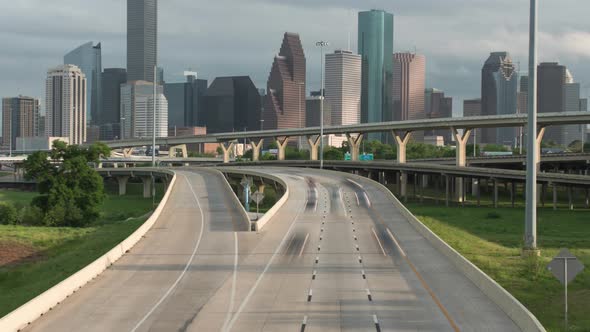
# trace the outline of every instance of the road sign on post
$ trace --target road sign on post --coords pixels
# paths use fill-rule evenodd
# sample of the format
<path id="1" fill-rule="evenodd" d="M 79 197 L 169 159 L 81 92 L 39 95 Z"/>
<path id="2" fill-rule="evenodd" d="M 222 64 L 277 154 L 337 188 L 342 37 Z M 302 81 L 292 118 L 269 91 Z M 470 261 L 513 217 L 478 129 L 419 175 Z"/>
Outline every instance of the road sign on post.
<path id="1" fill-rule="evenodd" d="M 260 219 L 259 218 L 259 204 L 263 201 L 264 197 L 264 193 L 257 191 L 252 195 L 251 199 L 256 203 L 257 211 L 257 216 L 256 220 Z"/>
<path id="2" fill-rule="evenodd" d="M 244 203 L 246 211 L 249 212 L 249 206 L 250 198 L 249 200 L 250 189 L 253 184 L 253 179 L 248 177 L 244 177 L 241 181 L 240 184 L 242 185 L 244 192 Z"/>
<path id="3" fill-rule="evenodd" d="M 584 270 L 584 265 L 572 254 L 566 249 L 562 249 L 558 255 L 550 262 L 547 268 L 565 287 L 565 329 L 568 330 L 568 297 L 567 293 L 568 283 L 574 280 L 576 276 Z"/>

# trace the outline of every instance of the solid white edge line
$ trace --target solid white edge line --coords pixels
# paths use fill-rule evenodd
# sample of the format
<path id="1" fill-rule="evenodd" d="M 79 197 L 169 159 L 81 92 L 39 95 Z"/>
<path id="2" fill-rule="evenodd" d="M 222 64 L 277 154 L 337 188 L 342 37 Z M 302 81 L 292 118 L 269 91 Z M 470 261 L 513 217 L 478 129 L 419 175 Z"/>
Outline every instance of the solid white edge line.
<path id="1" fill-rule="evenodd" d="M 304 251 L 305 247 L 306 244 L 309 238 L 309 233 L 307 233 L 303 244 L 299 254 L 299 257 L 301 257 Z"/>
<path id="2" fill-rule="evenodd" d="M 237 278 L 238 256 L 238 237 L 237 232 L 234 232 L 234 243 L 235 247 L 234 266 L 232 285 L 231 293 L 230 298 L 230 302 L 228 310 L 224 324 L 221 331 L 227 331 L 227 324 L 229 323 L 234 306 L 236 290 Z"/>
<path id="3" fill-rule="evenodd" d="M 204 229 L 204 214 L 197 196 L 190 182 L 184 173 L 182 174 L 186 181 L 194 197 L 201 215 L 201 227 L 199 236 L 189 260 L 186 265 L 182 272 L 173 284 L 154 306 L 150 309 L 148 313 L 139 321 L 131 331 L 131 332 L 135 332 L 149 317 L 158 307 L 171 293 L 175 288 L 184 276 L 191 265 L 201 241 L 203 235 Z"/>
<path id="4" fill-rule="evenodd" d="M 360 202 L 358 194 L 355 192 L 356 202 L 357 200 L 357 206 L 360 206 Z"/>
<path id="5" fill-rule="evenodd" d="M 374 235 L 384 256 L 388 256 L 387 255 L 378 236 L 377 235 L 374 227 L 371 228 Z"/>
<path id="6" fill-rule="evenodd" d="M 387 231 L 389 235 L 396 245 L 402 255 L 402 256 L 407 257 L 407 256 L 404 250 L 403 250 L 398 242 L 392 233 L 389 229 L 388 227 L 387 230 Z"/>
<path id="7" fill-rule="evenodd" d="M 269 269 L 274 260 L 279 253 L 280 250 L 284 245 L 287 238 L 291 233 L 301 213 L 305 209 L 299 209 L 299 211 L 291 224 L 285 235 L 275 250 L 273 254 L 267 264 L 246 296 L 238 308 L 238 309 L 230 321 L 229 325 L 227 327 L 228 332 L 233 328 L 233 326 L 241 313 L 242 312 L 259 285 L 265 274 Z M 307 206 L 307 197 L 303 207 Z"/>

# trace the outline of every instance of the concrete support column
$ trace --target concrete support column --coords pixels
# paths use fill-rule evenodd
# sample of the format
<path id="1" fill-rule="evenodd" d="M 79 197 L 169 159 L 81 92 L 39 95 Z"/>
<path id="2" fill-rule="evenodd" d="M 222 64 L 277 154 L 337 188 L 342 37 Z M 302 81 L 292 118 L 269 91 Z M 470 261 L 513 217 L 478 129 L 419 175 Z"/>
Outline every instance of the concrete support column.
<path id="1" fill-rule="evenodd" d="M 119 188 L 119 196 L 127 195 L 126 194 L 126 189 L 129 178 L 129 176 L 120 176 L 116 178 L 118 182 Z"/>
<path id="2" fill-rule="evenodd" d="M 384 185 L 386 184 L 386 180 L 385 173 L 384 171 L 380 171 L 378 172 L 378 176 L 379 180 L 378 178 L 380 184 Z"/>
<path id="3" fill-rule="evenodd" d="M 476 179 L 476 184 L 475 182 L 474 188 L 476 192 L 475 194 L 477 198 L 477 206 L 480 207 L 481 205 L 481 183 L 480 179 Z"/>
<path id="4" fill-rule="evenodd" d="M 222 149 L 224 157 L 223 162 L 224 163 L 228 163 L 230 162 L 230 158 L 231 150 L 233 150 L 235 143 L 233 142 L 220 142 L 219 144 Z"/>
<path id="5" fill-rule="evenodd" d="M 418 178 L 418 175 L 419 174 L 415 173 L 413 175 L 413 196 L 415 200 L 417 197 Z"/>
<path id="6" fill-rule="evenodd" d="M 141 177 L 141 178 L 143 185 L 143 197 L 146 198 L 150 198 L 151 196 L 151 192 L 152 178 L 148 176 L 143 176 L 145 177 Z"/>
<path id="7" fill-rule="evenodd" d="M 181 150 L 182 156 L 182 158 L 188 158 L 188 153 L 186 144 L 182 144 L 182 145 L 173 146 L 169 148 L 169 157 L 171 158 L 175 158 L 178 150 Z"/>
<path id="8" fill-rule="evenodd" d="M 448 175 L 444 175 L 445 181 L 445 185 L 446 191 L 445 198 L 446 206 L 449 207 L 450 205 L 450 178 Z"/>
<path id="9" fill-rule="evenodd" d="M 461 167 L 465 167 L 467 163 L 466 162 L 466 147 L 468 139 L 471 135 L 472 129 L 464 129 L 463 133 L 459 133 L 458 128 L 451 127 L 451 131 L 454 138 L 456 142 L 456 166 Z M 457 201 L 463 203 L 464 199 L 464 178 L 460 177 L 456 179 L 456 195 Z"/>
<path id="10" fill-rule="evenodd" d="M 429 176 L 428 174 L 424 174 L 423 176 L 422 174 L 422 188 L 424 189 L 428 188 L 429 182 Z"/>
<path id="11" fill-rule="evenodd" d="M 406 158 L 406 152 L 407 144 L 409 141 L 411 137 L 412 133 L 411 131 L 401 131 L 393 130 L 392 133 L 393 136 L 397 147 L 397 163 L 406 163 L 407 159 Z"/>
<path id="12" fill-rule="evenodd" d="M 262 146 L 264 142 L 264 139 L 260 139 L 258 140 L 252 139 L 250 142 L 252 149 L 252 160 L 256 162 L 260 160 L 260 155 Z"/>
<path id="13" fill-rule="evenodd" d="M 103 163 L 101 162 L 99 162 L 97 166 L 98 169 L 102 169 L 103 167 Z"/>
<path id="14" fill-rule="evenodd" d="M 536 145 L 537 149 L 537 155 L 538 159 L 536 161 L 537 169 L 540 169 L 541 153 L 542 150 L 541 145 L 546 129 L 545 127 L 539 127 L 538 130 Z"/>
<path id="15" fill-rule="evenodd" d="M 403 171 L 401 171 L 400 174 L 400 196 L 404 198 L 404 201 L 408 202 L 407 201 L 407 183 L 408 177 L 407 172 Z"/>
<path id="16" fill-rule="evenodd" d="M 114 163 L 113 164 L 113 168 L 118 169 L 118 163 L 116 162 Z"/>
<path id="17" fill-rule="evenodd" d="M 356 138 L 354 135 L 353 137 L 351 133 L 346 133 L 346 136 L 348 140 L 351 156 L 351 161 L 357 161 L 359 160 L 360 150 L 360 146 L 363 140 L 364 136 L 365 135 L 361 133 L 356 136 Z"/>
<path id="18" fill-rule="evenodd" d="M 264 193 L 265 191 L 265 185 L 263 182 L 262 184 L 258 185 L 258 190 L 260 193 Z"/>
<path id="19" fill-rule="evenodd" d="M 276 137 L 275 139 L 277 143 L 278 147 L 278 155 L 277 159 L 280 161 L 284 161 L 285 159 L 285 153 L 286 147 L 289 141 L 289 137 L 287 136 L 283 136 L 285 137 Z"/>
<path id="20" fill-rule="evenodd" d="M 310 147 L 310 159 L 311 161 L 315 161 L 319 160 L 319 148 L 321 141 L 321 136 L 319 135 L 313 135 L 311 136 L 307 136 L 307 140 Z"/>
<path id="21" fill-rule="evenodd" d="M 133 146 L 132 148 L 129 148 L 123 149 L 123 154 L 125 158 L 130 158 L 132 155 L 134 150 Z"/>

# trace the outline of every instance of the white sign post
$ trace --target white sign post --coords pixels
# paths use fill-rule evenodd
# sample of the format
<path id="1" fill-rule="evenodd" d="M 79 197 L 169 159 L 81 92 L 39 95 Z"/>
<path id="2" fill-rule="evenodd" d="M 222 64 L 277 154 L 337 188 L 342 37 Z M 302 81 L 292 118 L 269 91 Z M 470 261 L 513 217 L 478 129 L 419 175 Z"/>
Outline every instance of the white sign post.
<path id="1" fill-rule="evenodd" d="M 256 203 L 257 213 L 256 221 L 257 220 L 259 219 L 259 204 L 263 201 L 264 197 L 264 193 L 257 191 L 252 195 L 251 199 Z"/>
<path id="2" fill-rule="evenodd" d="M 567 292 L 568 288 L 568 283 L 574 280 L 577 275 L 584 270 L 584 265 L 572 254 L 566 249 L 562 249 L 558 255 L 550 262 L 547 268 L 565 287 L 565 329 L 568 330 L 568 296 Z"/>

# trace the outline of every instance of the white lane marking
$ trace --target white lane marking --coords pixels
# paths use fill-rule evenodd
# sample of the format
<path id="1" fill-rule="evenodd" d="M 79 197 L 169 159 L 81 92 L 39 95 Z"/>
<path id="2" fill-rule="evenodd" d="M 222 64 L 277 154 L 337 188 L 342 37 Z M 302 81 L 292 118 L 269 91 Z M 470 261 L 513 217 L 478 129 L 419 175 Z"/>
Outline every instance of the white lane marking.
<path id="1" fill-rule="evenodd" d="M 231 318 L 231 314 L 233 310 L 235 299 L 236 288 L 237 278 L 238 256 L 238 237 L 237 232 L 234 232 L 234 244 L 235 248 L 234 263 L 234 267 L 232 285 L 231 293 L 230 298 L 230 302 L 227 313 L 225 321 L 223 326 L 222 331 L 227 331 L 226 327 L 229 322 Z"/>
<path id="2" fill-rule="evenodd" d="M 372 227 L 372 231 L 377 241 L 382 252 L 384 256 L 388 256 L 387 255 L 377 234 L 374 227 Z"/>
<path id="3" fill-rule="evenodd" d="M 364 191 L 363 190 L 363 194 L 366 201 L 368 207 L 372 207 L 372 204 L 366 192 Z"/>
<path id="4" fill-rule="evenodd" d="M 360 206 L 360 202 L 358 194 L 355 192 L 356 202 L 357 200 L 357 206 Z"/>
<path id="5" fill-rule="evenodd" d="M 343 198 L 343 190 L 341 187 L 338 192 L 339 192 L 339 198 L 342 203 L 343 207 L 344 216 L 347 217 L 348 217 L 348 215 L 346 211 L 346 205 Z"/>
<path id="6" fill-rule="evenodd" d="M 238 309 L 232 318 L 227 327 L 227 332 L 231 331 L 240 314 L 245 308 L 247 304 L 259 285 L 264 276 L 269 269 L 274 260 L 278 255 L 280 250 L 284 245 L 288 237 L 291 233 L 303 209 L 299 209 L 299 210 L 293 221 L 290 226 L 285 235 L 275 250 L 273 254 L 262 272 L 259 276 L 254 284 L 238 308 Z M 307 198 L 303 206 L 307 206 Z"/>
<path id="7" fill-rule="evenodd" d="M 315 197 L 315 201 L 314 212 L 318 211 L 317 210 L 319 198 L 319 193 L 317 189 L 318 188 L 314 188 Z"/>
<path id="8" fill-rule="evenodd" d="M 302 256 L 305 248 L 305 246 L 307 242 L 309 237 L 309 233 L 307 233 L 305 238 L 304 241 L 304 242 L 300 251 L 299 256 L 300 257 Z"/>
<path id="9" fill-rule="evenodd" d="M 396 245 L 398 249 L 402 255 L 402 256 L 406 257 L 406 254 L 404 250 L 403 250 L 398 242 L 390 230 L 387 227 L 387 231 L 389 235 Z"/>
<path id="10" fill-rule="evenodd" d="M 184 269 L 173 284 L 153 307 L 149 311 L 135 326 L 130 332 L 135 332 L 149 317 L 173 291 L 184 276 L 192 263 L 200 244 L 203 235 L 204 229 L 204 214 L 197 196 L 190 182 L 185 174 L 182 174 L 188 184 L 191 191 L 199 209 L 201 217 L 201 226 L 199 236 L 189 260 L 185 266 Z"/>

